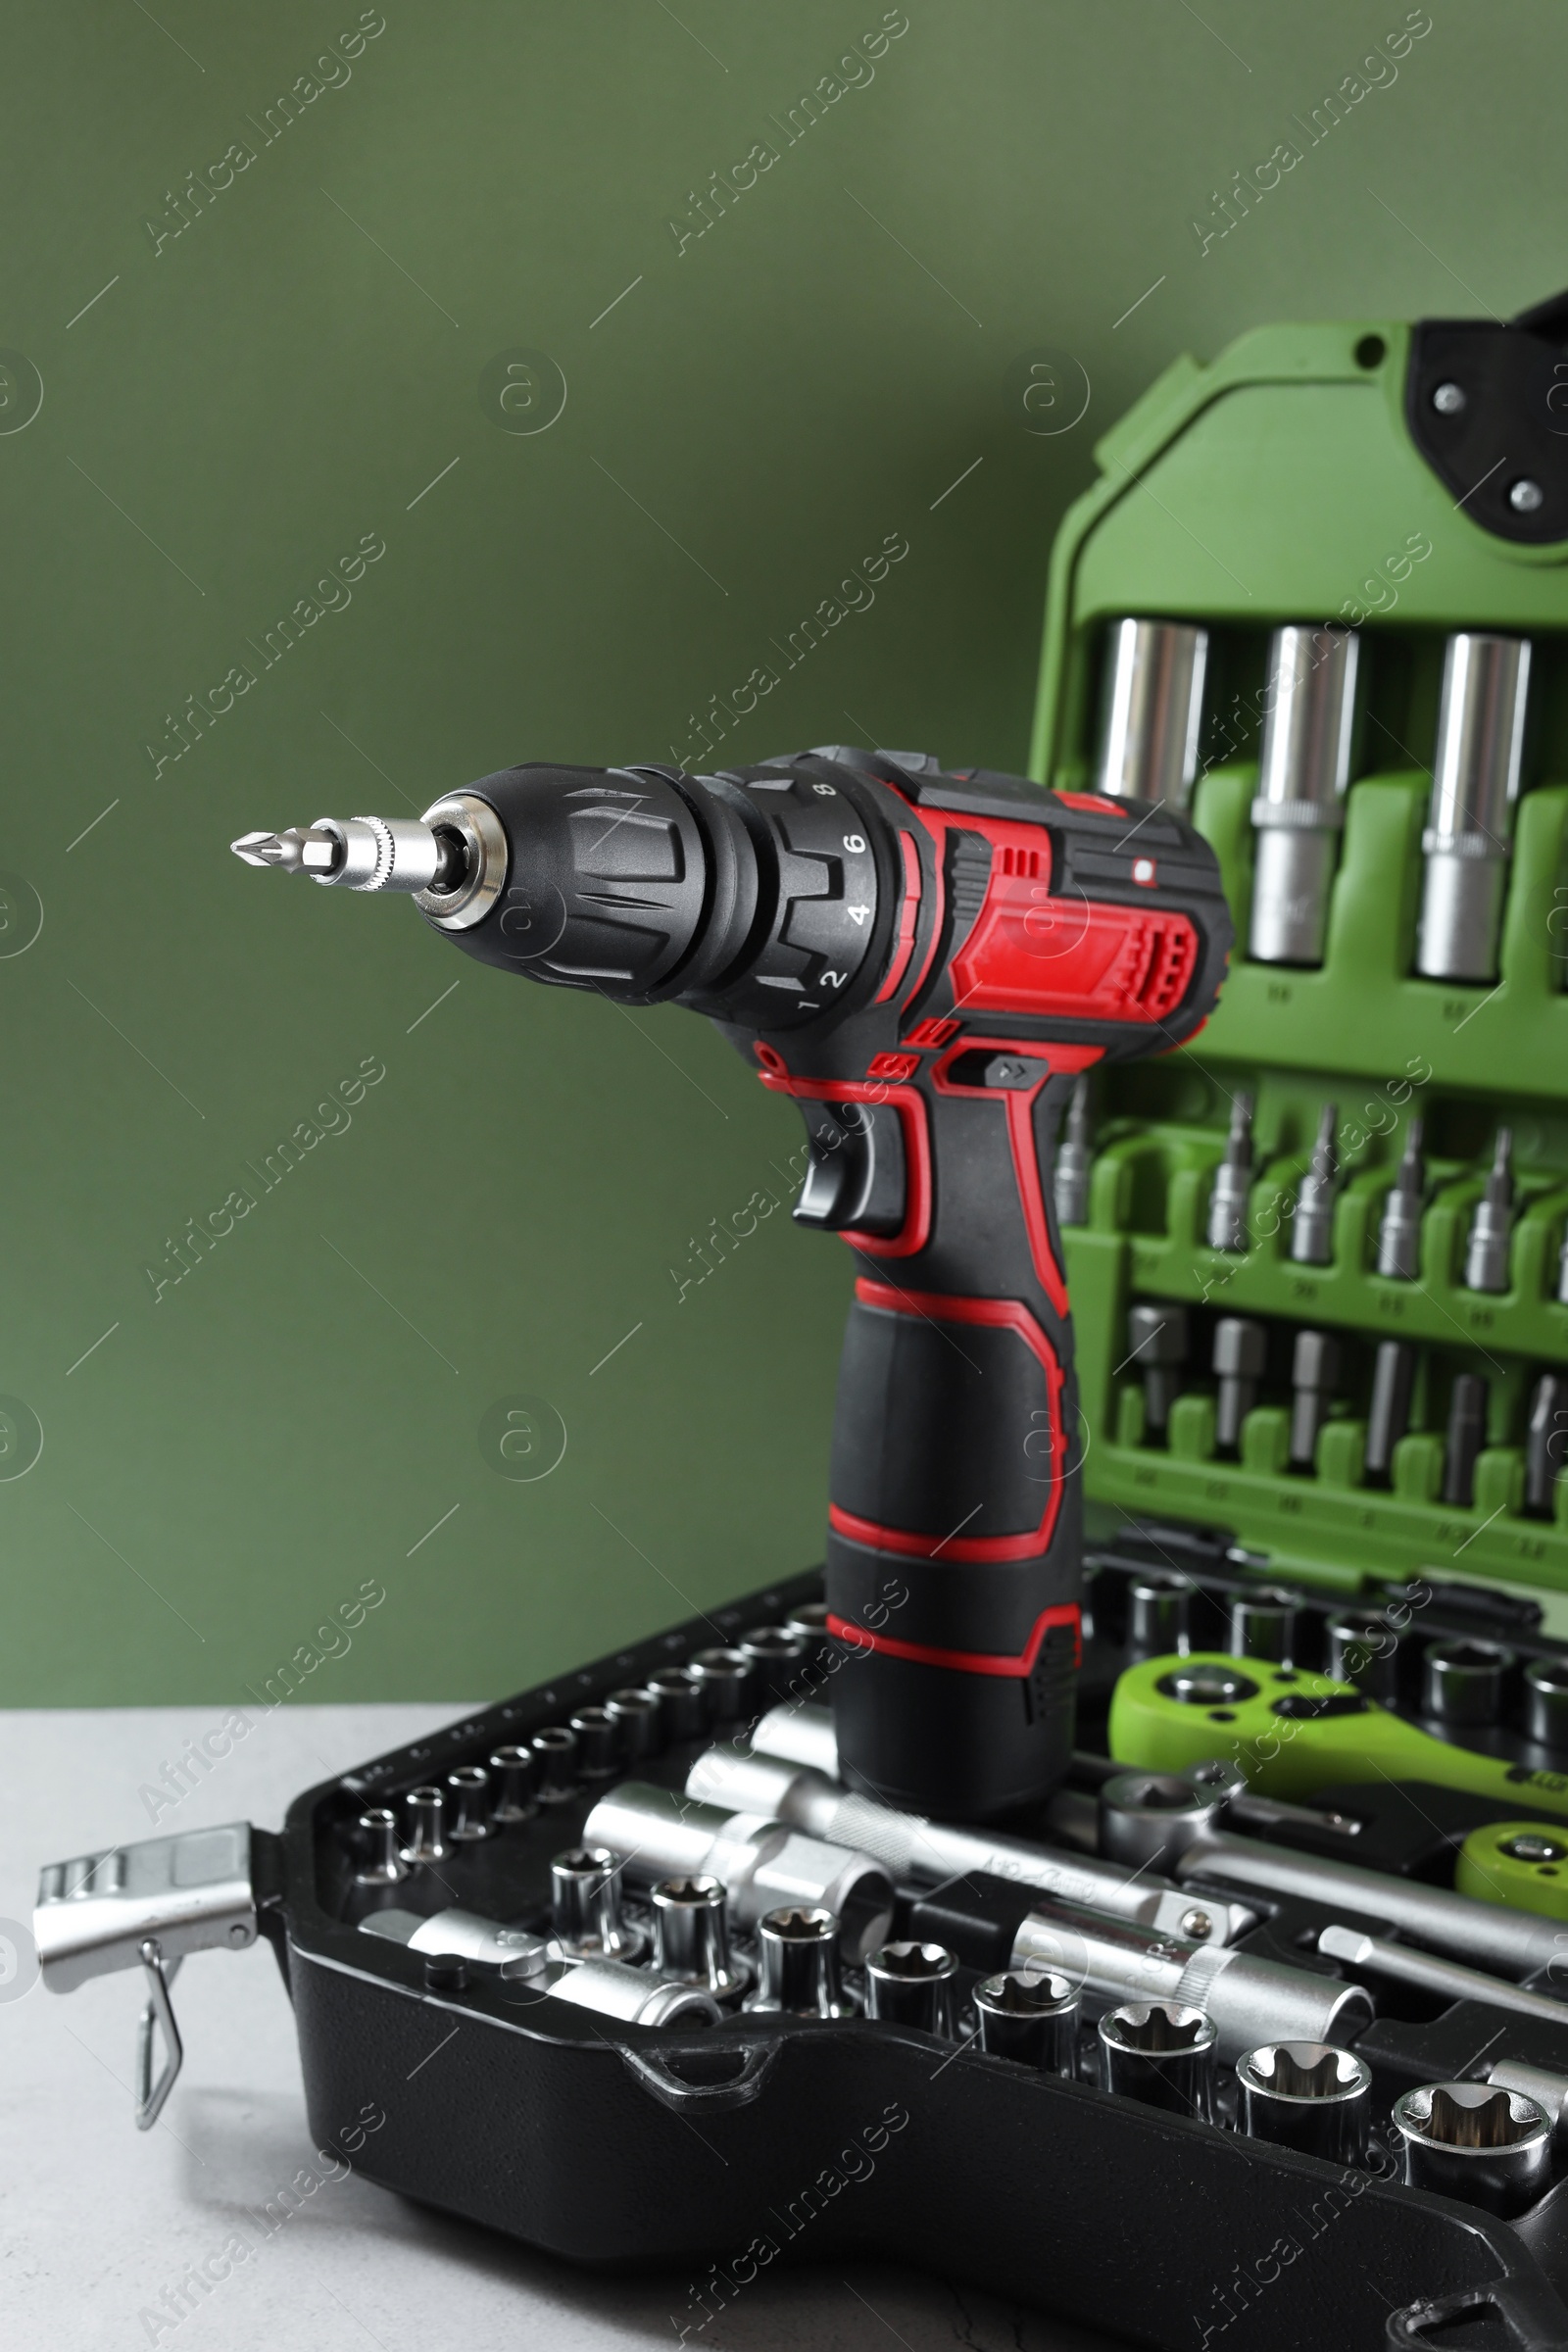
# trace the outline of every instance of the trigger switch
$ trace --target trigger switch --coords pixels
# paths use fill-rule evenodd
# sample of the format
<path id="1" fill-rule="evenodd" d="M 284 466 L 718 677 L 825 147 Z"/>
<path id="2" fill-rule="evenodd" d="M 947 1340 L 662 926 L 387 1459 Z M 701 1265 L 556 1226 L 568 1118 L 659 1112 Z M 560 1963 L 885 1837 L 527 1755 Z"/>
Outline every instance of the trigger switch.
<path id="1" fill-rule="evenodd" d="M 803 1189 L 792 1213 L 796 1221 L 826 1231 L 859 1230 L 883 1237 L 898 1234 L 906 1220 L 906 1180 L 903 1129 L 898 1110 L 891 1104 L 801 1101 L 799 1104 L 807 1127 L 808 1163 Z"/>

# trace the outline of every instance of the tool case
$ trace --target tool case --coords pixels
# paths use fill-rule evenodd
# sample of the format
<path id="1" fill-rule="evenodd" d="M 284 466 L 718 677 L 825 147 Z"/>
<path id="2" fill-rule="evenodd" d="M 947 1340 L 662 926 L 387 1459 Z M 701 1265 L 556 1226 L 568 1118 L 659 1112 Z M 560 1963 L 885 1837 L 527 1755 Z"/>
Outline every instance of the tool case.
<path id="1" fill-rule="evenodd" d="M 1091 1519 L 1076 1755 L 1065 1789 L 1007 1834 L 1089 1854 L 1119 1764 L 1168 1778 L 1207 1758 L 1239 1768 L 1227 1799 L 1280 1856 L 1367 1868 L 1425 1891 L 1463 1885 L 1539 1936 L 1521 1979 L 1549 1996 L 1568 1907 L 1567 1648 L 1546 1634 L 1539 1597 L 1568 1588 L 1568 1498 L 1553 1375 L 1568 1369 L 1559 1268 L 1568 1200 L 1568 746 L 1562 745 L 1568 453 L 1556 401 L 1568 321 L 1549 306 L 1511 329 L 1477 321 L 1268 327 L 1204 367 L 1180 361 L 1101 445 L 1102 479 L 1068 515 L 1054 553 L 1032 773 L 1061 790 L 1116 794 L 1138 742 L 1220 855 L 1239 938 L 1220 1010 L 1189 1048 L 1091 1077 L 1074 1112 L 1060 1228 L 1073 1300 Z M 683 1814 L 689 1774 L 710 1742 L 781 1705 L 825 1705 L 858 1659 L 827 1635 L 815 1572 L 635 1644 L 299 1796 L 279 1836 L 241 1826 L 52 1867 L 38 1910 L 46 1975 L 143 1964 L 142 2114 L 154 2113 L 178 2068 L 171 1982 L 184 1952 L 270 1937 L 296 2012 L 312 2132 L 376 2182 L 579 2262 L 664 2269 L 675 2340 L 700 2341 L 765 2267 L 875 2253 L 966 2278 L 1160 2352 L 1568 2345 L 1568 2159 L 1553 2151 L 1510 2216 L 1405 2180 L 1391 2107 L 1420 2085 L 1484 2081 L 1494 2058 L 1568 2079 L 1568 2021 L 1371 1975 L 1377 2015 L 1353 2038 L 1372 2081 L 1372 2139 L 1353 2163 L 1249 2134 L 1229 2064 L 1207 2121 L 1100 2088 L 1090 2024 L 1060 2074 L 994 2054 L 974 2032 L 988 1920 L 1013 1919 L 1005 1875 L 892 1881 L 893 1933 L 918 1940 L 951 1916 L 967 1936 L 945 2027 L 740 2009 L 616 2016 L 558 1998 L 521 1955 L 550 1934 L 552 1875 L 630 1760 L 559 1736 L 573 1717 L 602 1732 L 606 1700 L 720 1646 L 750 1660 L 718 1718 L 658 1716 L 634 1771 Z M 1157 1920 L 1173 1950 L 1221 1911 L 1240 1954 L 1353 1979 L 1317 1947 L 1326 1929 L 1386 1934 L 1387 1918 L 1335 1891 L 1250 1891 L 1198 1868 Z M 529 1745 L 565 1756 L 555 1785 L 428 1866 L 398 1866 L 413 1792 Z M 1484 825 L 1432 805 L 1459 635 L 1530 644 L 1488 683 L 1472 719 L 1505 769 Z M 1282 629 L 1339 681 L 1315 821 L 1276 820 Z M 1278 875 L 1317 877 L 1321 947 L 1284 959 L 1252 921 L 1260 839 L 1293 827 L 1315 838 L 1268 870 L 1274 920 L 1300 911 Z M 1425 1122 L 1412 1274 L 1379 1274 L 1381 1228 L 1415 1114 Z M 499 1929 L 466 1959 L 416 1927 L 449 1909 Z M 1226 1320 L 1260 1330 L 1240 1399 L 1215 1352 Z M 1224 1248 L 1210 1242 L 1217 1171 L 1229 1164 L 1236 1212 Z M 1441 935 L 1485 966 L 1477 975 L 1428 976 Z M 1378 1349 L 1401 1343 L 1394 1428 Z M 645 1937 L 651 1897 L 629 1886 L 623 1920 Z M 847 2007 L 864 1998 L 863 1953 L 848 1954 Z M 1507 1126 L 1507 1195 L 1486 1183 Z M 1228 1146 L 1249 1100 L 1250 1164 Z M 734 1952 L 755 1964 L 756 1933 L 734 1920 Z"/>

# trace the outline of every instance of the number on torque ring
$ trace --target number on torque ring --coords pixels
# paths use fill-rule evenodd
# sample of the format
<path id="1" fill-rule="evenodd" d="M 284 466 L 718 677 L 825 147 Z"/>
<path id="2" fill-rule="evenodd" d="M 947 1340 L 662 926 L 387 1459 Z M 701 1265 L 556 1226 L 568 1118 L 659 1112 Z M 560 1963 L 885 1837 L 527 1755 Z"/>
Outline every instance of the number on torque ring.
<path id="1" fill-rule="evenodd" d="M 845 985 L 847 975 L 831 970 L 825 970 L 820 977 L 820 984 L 839 988 Z"/>
<path id="2" fill-rule="evenodd" d="M 857 833 L 852 833 L 844 836 L 844 849 L 851 854 L 862 853 L 866 846 L 864 839 Z"/>

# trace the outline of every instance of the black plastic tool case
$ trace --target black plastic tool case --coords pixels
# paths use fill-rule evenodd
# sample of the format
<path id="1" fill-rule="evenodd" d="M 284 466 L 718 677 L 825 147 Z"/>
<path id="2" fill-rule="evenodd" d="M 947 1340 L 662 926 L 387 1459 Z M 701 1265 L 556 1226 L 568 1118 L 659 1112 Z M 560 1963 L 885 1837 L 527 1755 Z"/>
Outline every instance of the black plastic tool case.
<path id="1" fill-rule="evenodd" d="M 352 2158 L 367 2178 L 581 2263 L 668 2269 L 672 2316 L 694 2337 L 761 2267 L 858 2252 L 902 2258 L 1171 2352 L 1211 2344 L 1284 2352 L 1401 2343 L 1529 2348 L 1568 2345 L 1568 2178 L 1519 2224 L 1362 2174 L 1155 2110 L 924 2034 L 858 2019 L 833 2024 L 741 2014 L 707 2032 L 630 2028 L 496 1983 L 429 1989 L 419 1954 L 357 1928 L 375 1895 L 353 1885 L 360 1812 L 532 1733 L 622 1686 L 816 1595 L 817 1579 L 804 1576 L 508 1701 L 297 1798 L 279 1838 L 258 1837 L 257 1896 L 296 2006 L 311 2124 L 323 2146 L 368 2111 L 385 2117 Z M 1379 2114 L 1413 2083 L 1463 2077 L 1505 2029 L 1509 2056 L 1568 2071 L 1568 2029 L 1395 1991 L 1357 2046 L 1373 2067 Z M 454 1903 L 520 1925 L 545 1921 L 551 1857 L 573 1842 L 604 1783 L 387 1890 L 379 1899 L 432 1912 Z M 1452 1848 L 1495 1804 L 1408 1783 L 1331 1792 L 1364 1820 L 1355 1860 L 1450 1884 Z M 1102 1754 L 1128 1572 L 1170 1561 L 1171 1530 L 1096 1555 L 1080 1723 L 1080 1747 Z M 1426 1611 L 1431 1633 L 1502 1636 L 1523 1655 L 1562 1650 L 1534 1632 L 1532 1606 L 1475 1590 Z M 1216 1636 L 1229 1593 L 1246 1583 L 1218 1544 L 1186 1530 L 1179 1564 L 1210 1598 Z M 1329 1912 L 1285 1902 L 1243 1944 L 1290 1960 Z M 703 1741 L 690 1741 L 638 1768 L 678 1787 Z M 1321 1640 L 1322 1614 L 1308 1607 L 1301 1648 L 1309 1664 Z M 1474 2311 L 1429 2333 L 1434 2304 Z"/>

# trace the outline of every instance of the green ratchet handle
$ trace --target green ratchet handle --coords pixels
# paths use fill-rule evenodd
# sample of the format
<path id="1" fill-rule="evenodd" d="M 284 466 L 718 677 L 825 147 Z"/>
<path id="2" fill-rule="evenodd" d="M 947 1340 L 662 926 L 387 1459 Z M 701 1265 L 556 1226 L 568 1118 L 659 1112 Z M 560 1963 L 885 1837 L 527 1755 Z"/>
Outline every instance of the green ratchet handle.
<path id="1" fill-rule="evenodd" d="M 1257 1792 L 1285 1800 L 1303 1800 L 1323 1787 L 1360 1780 L 1422 1781 L 1495 1799 L 1518 1812 L 1524 1797 L 1542 1811 L 1568 1816 L 1568 1776 L 1535 1771 L 1441 1740 L 1411 1725 L 1346 1682 L 1254 1658 L 1204 1652 L 1152 1658 L 1126 1670 L 1117 1681 L 1110 1710 L 1108 1743 L 1114 1761 L 1148 1770 L 1175 1773 L 1215 1758 L 1236 1764 Z"/>

